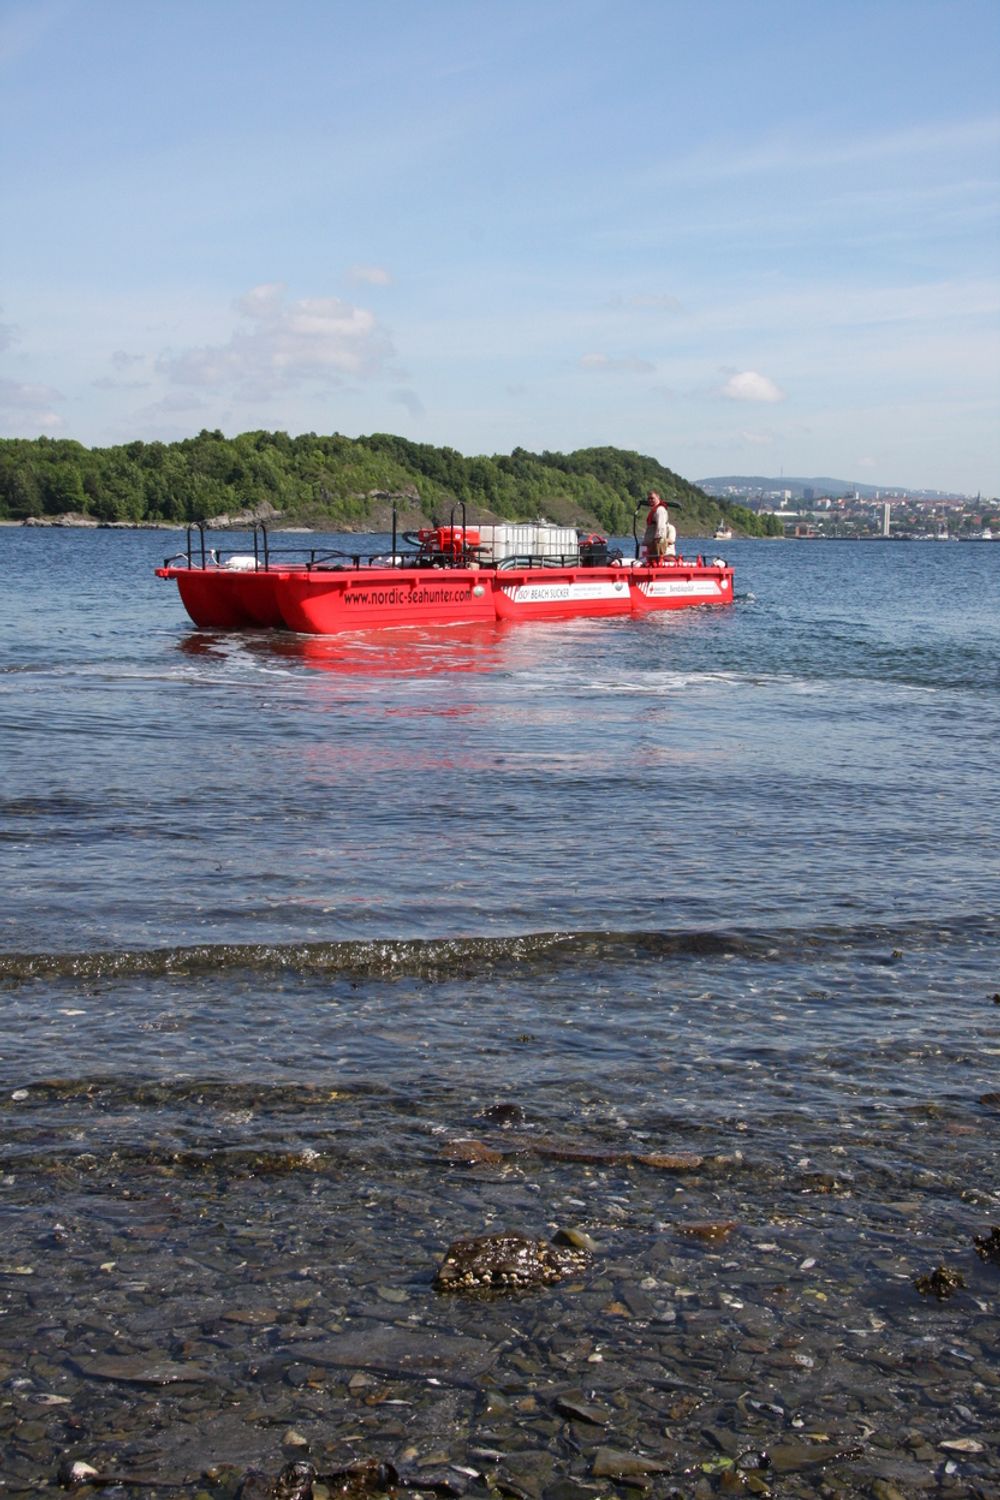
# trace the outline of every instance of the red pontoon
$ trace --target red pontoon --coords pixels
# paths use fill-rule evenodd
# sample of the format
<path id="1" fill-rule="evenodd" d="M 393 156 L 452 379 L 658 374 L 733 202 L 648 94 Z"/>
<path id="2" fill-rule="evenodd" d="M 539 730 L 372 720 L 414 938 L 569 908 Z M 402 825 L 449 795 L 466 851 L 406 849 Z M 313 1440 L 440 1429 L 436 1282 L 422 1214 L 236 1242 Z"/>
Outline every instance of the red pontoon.
<path id="1" fill-rule="evenodd" d="M 728 604 L 733 600 L 733 569 L 721 559 L 670 557 L 650 562 L 639 555 L 627 560 L 601 536 L 579 537 L 573 529 L 545 525 L 435 526 L 401 536 L 408 549 L 401 551 L 394 526 L 389 554 L 344 553 L 326 547 L 273 548 L 263 527 L 254 529 L 251 553 L 207 547 L 204 527 L 188 529 L 187 549 L 156 570 L 158 576 L 176 581 L 185 609 L 197 627 L 224 629 L 271 627 L 320 636 L 365 627 L 637 614 L 702 605 Z"/>

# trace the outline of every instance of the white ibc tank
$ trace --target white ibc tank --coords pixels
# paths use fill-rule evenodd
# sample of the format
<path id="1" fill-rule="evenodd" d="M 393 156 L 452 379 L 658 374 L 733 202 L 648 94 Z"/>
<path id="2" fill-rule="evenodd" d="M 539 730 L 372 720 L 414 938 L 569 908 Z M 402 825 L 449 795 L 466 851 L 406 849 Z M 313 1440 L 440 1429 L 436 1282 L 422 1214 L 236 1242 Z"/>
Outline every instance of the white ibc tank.
<path id="1" fill-rule="evenodd" d="M 578 538 L 575 528 L 533 523 L 480 525 L 480 546 L 484 560 L 496 562 L 512 557 L 532 556 L 549 558 L 560 557 L 575 558 L 578 553 Z"/>

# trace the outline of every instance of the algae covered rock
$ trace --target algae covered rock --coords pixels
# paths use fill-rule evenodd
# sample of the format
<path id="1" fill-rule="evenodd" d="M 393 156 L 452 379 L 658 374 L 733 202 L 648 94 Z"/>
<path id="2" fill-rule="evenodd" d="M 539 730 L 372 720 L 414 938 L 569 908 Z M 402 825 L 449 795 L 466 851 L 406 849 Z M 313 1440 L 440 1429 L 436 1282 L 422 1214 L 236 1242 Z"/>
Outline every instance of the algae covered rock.
<path id="1" fill-rule="evenodd" d="M 437 1291 L 458 1293 L 511 1292 L 534 1290 L 581 1271 L 587 1264 L 588 1257 L 584 1251 L 576 1248 L 553 1244 L 515 1232 L 504 1232 L 456 1240 L 449 1248 L 436 1274 L 434 1284 Z"/>

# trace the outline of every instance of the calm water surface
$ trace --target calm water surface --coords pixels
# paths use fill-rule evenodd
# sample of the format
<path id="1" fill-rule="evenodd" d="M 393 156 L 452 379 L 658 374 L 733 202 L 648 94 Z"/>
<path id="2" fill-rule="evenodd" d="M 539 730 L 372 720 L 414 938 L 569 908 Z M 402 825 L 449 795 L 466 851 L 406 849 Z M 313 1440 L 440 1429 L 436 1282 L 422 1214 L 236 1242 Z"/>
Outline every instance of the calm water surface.
<path id="1" fill-rule="evenodd" d="M 10 1449 L 0 1491 L 38 1494 L 68 1454 L 156 1486 L 189 1486 L 214 1462 L 280 1468 L 287 1428 L 301 1431 L 319 1468 L 369 1454 L 530 1500 L 617 1494 L 624 1483 L 606 1451 L 641 1455 L 653 1493 L 898 1494 L 1000 1495 L 998 1267 L 982 1246 L 1000 1216 L 1000 774 L 1000 548 L 992 545 L 727 543 L 737 574 L 736 605 L 638 620 L 382 631 L 329 639 L 197 631 L 153 568 L 180 540 L 174 533 L 3 529 L 0 824 L 0 1445 Z M 432 1274 L 452 1238 L 504 1228 L 541 1236 L 578 1228 L 598 1244 L 584 1277 L 522 1299 L 469 1302 L 434 1294 Z M 913 1285 L 943 1264 L 965 1282 L 941 1299 Z M 567 1392 L 608 1411 L 601 1424 L 566 1417 Z"/>

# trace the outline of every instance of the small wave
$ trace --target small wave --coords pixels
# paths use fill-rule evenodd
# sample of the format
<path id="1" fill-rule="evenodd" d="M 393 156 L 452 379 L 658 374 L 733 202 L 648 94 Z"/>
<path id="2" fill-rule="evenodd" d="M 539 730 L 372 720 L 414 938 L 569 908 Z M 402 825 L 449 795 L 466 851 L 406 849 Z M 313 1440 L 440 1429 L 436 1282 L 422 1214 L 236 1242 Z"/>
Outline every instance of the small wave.
<path id="1" fill-rule="evenodd" d="M 377 1081 L 355 1081 L 339 1084 L 333 1094 L 328 1083 L 250 1082 L 201 1077 L 177 1078 L 124 1077 L 96 1073 L 76 1078 L 39 1078 L 8 1094 L 0 1094 L 0 1108 L 20 1115 L 33 1108 L 82 1102 L 106 1112 L 136 1107 L 156 1109 L 192 1106 L 199 1110 L 249 1119 L 263 1110 L 272 1118 L 280 1113 L 301 1114 L 329 1104 L 333 1100 L 368 1100 L 377 1095 L 392 1100 L 394 1091 Z"/>
<path id="2" fill-rule="evenodd" d="M 857 955 L 870 949 L 873 961 L 890 961 L 895 950 L 942 946 L 956 942 L 994 940 L 1000 935 L 1000 919 L 991 915 L 967 915 L 944 926 L 940 921 L 763 930 L 715 929 L 666 932 L 623 930 L 533 932 L 517 935 L 415 939 L 377 939 L 281 944 L 208 944 L 168 948 L 0 954 L 0 982 L 15 984 L 41 979 L 79 980 L 200 977 L 224 972 L 313 973 L 370 979 L 402 975 L 441 981 L 501 968 L 596 966 L 631 962 L 700 959 L 771 961 L 817 953 Z"/>

